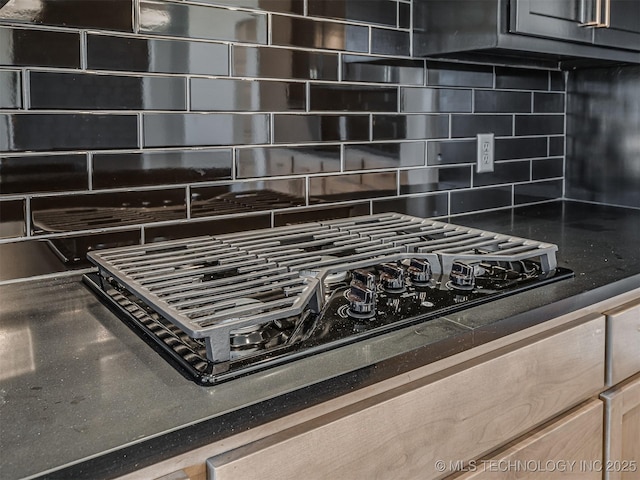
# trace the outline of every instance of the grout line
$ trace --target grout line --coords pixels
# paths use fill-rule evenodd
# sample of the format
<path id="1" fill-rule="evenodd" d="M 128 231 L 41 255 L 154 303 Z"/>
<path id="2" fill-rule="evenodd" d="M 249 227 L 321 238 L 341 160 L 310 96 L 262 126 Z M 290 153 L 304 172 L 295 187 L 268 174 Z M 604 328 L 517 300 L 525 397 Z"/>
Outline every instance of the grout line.
<path id="1" fill-rule="evenodd" d="M 25 197 L 25 230 L 26 238 L 32 238 L 32 224 L 31 220 L 32 216 L 31 207 L 31 196 L 29 195 Z"/>
<path id="2" fill-rule="evenodd" d="M 93 189 L 93 152 L 87 152 L 86 156 L 87 164 L 88 186 L 88 191 L 92 191 Z"/>
<path id="3" fill-rule="evenodd" d="M 83 29 L 80 33 L 80 70 L 86 71 L 88 64 L 87 38 L 87 31 Z"/>
<path id="4" fill-rule="evenodd" d="M 186 216 L 187 220 L 191 220 L 191 188 L 193 188 L 189 185 L 187 185 L 185 189 L 185 196 Z"/>
<path id="5" fill-rule="evenodd" d="M 185 96 L 186 94 L 185 101 L 185 105 L 187 113 L 192 111 L 191 98 L 191 86 L 192 80 L 190 76 L 185 77 Z"/>
<path id="6" fill-rule="evenodd" d="M 144 148 L 143 133 L 144 133 L 143 118 L 143 113 L 138 111 L 137 115 L 138 131 L 138 139 L 137 137 L 138 145 L 138 149 L 141 150 Z"/>
<path id="7" fill-rule="evenodd" d="M 30 89 L 30 72 L 27 68 L 22 69 L 21 85 L 22 107 L 23 110 L 29 110 L 31 106 Z"/>

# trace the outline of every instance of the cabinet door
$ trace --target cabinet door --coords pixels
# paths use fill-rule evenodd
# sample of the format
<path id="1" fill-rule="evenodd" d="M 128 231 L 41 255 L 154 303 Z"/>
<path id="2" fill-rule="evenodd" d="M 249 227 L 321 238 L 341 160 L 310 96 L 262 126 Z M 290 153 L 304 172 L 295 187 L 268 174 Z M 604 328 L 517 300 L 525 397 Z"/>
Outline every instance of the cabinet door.
<path id="1" fill-rule="evenodd" d="M 607 366 L 606 385 L 611 386 L 619 383 L 627 378 L 640 372 L 640 299 L 636 299 L 604 313 L 607 319 Z"/>
<path id="2" fill-rule="evenodd" d="M 594 28 L 594 43 L 601 46 L 609 46 L 633 50 L 640 51 L 640 0 L 601 0 L 606 3 L 604 5 L 605 10 L 609 8 L 609 28 Z"/>
<path id="3" fill-rule="evenodd" d="M 572 41 L 582 43 L 593 43 L 593 29 L 584 27 L 580 25 L 595 18 L 595 0 L 564 0 L 560 1 L 546 0 L 511 0 L 511 16 L 510 29 L 511 33 L 517 33 L 567 41 Z"/>
<path id="4" fill-rule="evenodd" d="M 423 479 L 442 478 L 456 470 L 458 464 L 481 456 L 514 439 L 601 391 L 604 384 L 604 316 L 591 315 L 577 322 L 518 344 L 511 345 L 435 374 L 414 381 L 207 460 L 210 476 L 218 480 L 237 479 L 283 480 L 340 478 L 357 479 Z"/>
<path id="5" fill-rule="evenodd" d="M 490 455 L 467 466 L 467 472 L 450 477 L 459 480 L 503 480 L 507 478 L 524 478 L 552 480 L 602 480 L 601 468 L 603 457 L 603 420 L 604 406 L 601 400 L 591 400 L 565 414 Z"/>
<path id="6" fill-rule="evenodd" d="M 605 401 L 605 451 L 604 476 L 605 480 L 637 480 L 640 476 L 640 373 L 627 381 L 602 394 L 601 398 Z"/>

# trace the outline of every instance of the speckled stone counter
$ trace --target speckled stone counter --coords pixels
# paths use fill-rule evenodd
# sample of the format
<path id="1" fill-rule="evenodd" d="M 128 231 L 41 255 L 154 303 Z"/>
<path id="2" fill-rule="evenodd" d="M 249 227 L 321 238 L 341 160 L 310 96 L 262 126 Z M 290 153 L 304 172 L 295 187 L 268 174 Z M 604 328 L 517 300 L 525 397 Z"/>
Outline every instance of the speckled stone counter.
<path id="1" fill-rule="evenodd" d="M 4 479 L 43 476 L 54 478 L 108 478 L 121 475 L 288 414 L 558 316 L 640 287 L 640 210 L 617 208 L 574 202 L 553 202 L 545 204 L 451 218 L 449 222 L 558 244 L 558 265 L 574 269 L 576 277 L 497 301 L 215 386 L 205 389 L 185 379 L 124 325 L 82 285 L 78 276 L 0 286 L 0 348 L 2 355 L 0 382 L 0 476 Z"/>

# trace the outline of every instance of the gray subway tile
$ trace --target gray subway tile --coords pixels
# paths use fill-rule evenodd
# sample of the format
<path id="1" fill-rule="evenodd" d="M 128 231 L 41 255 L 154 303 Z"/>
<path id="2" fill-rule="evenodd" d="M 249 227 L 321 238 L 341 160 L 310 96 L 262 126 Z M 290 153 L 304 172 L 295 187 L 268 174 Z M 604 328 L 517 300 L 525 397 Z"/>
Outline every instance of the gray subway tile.
<path id="1" fill-rule="evenodd" d="M 495 162 L 493 172 L 473 173 L 473 183 L 474 187 L 506 183 L 522 182 L 530 180 L 530 161 L 517 161 L 513 162 Z"/>
<path id="2" fill-rule="evenodd" d="M 372 28 L 371 31 L 371 53 L 393 55 L 406 56 L 410 56 L 410 33 L 408 32 L 388 29 Z"/>
<path id="3" fill-rule="evenodd" d="M 399 10 L 398 11 L 398 27 L 407 29 L 411 28 L 411 4 L 399 2 L 398 5 Z"/>
<path id="4" fill-rule="evenodd" d="M 461 64 L 435 61 L 426 61 L 427 71 L 427 84 L 437 86 L 474 87 L 493 87 L 493 67 L 489 66 Z"/>
<path id="5" fill-rule="evenodd" d="M 310 89 L 310 111 L 332 111 L 385 112 L 398 112 L 398 92 L 397 87 L 375 86 L 353 86 L 318 84 L 311 84 Z"/>
<path id="6" fill-rule="evenodd" d="M 344 147 L 345 170 L 360 170 L 416 166 L 425 165 L 425 146 L 424 142 L 398 142 L 396 143 L 381 143 L 349 144 Z"/>
<path id="7" fill-rule="evenodd" d="M 506 67 L 496 67 L 496 88 L 531 90 L 549 90 L 549 72 L 545 70 L 540 70 Z"/>
<path id="8" fill-rule="evenodd" d="M 255 13 L 208 6 L 163 2 L 148 0 L 140 0 L 140 32 L 145 33 L 172 36 L 216 40 L 249 42 L 267 44 L 267 14 Z"/>
<path id="9" fill-rule="evenodd" d="M 26 232 L 25 213 L 25 200 L 8 200 L 6 201 L 0 201 L 0 238 L 11 238 L 24 236 Z"/>
<path id="10" fill-rule="evenodd" d="M 474 99 L 475 112 L 484 113 L 488 113 L 531 112 L 531 93 L 527 92 L 497 91 L 481 90 L 476 90 Z"/>
<path id="11" fill-rule="evenodd" d="M 369 140 L 369 115 L 298 115 L 276 114 L 274 118 L 274 143 L 291 143 L 337 141 L 358 141 Z"/>
<path id="12" fill-rule="evenodd" d="M 344 201 L 397 195 L 396 172 L 376 172 L 374 173 L 350 174 L 342 174 L 330 176 L 318 176 L 309 178 L 309 197 L 310 203 L 320 203 L 336 201 Z"/>
<path id="13" fill-rule="evenodd" d="M 534 92 L 534 113 L 563 113 L 565 108 L 564 105 L 565 95 L 562 93 L 550 93 Z"/>
<path id="14" fill-rule="evenodd" d="M 219 6 L 221 5 L 233 7 L 243 7 L 263 10 L 269 12 L 291 13 L 301 15 L 304 13 L 304 4 L 305 0 L 198 0 L 198 3 L 206 3 Z"/>
<path id="15" fill-rule="evenodd" d="M 373 122 L 373 140 L 413 140 L 437 138 L 444 138 L 448 136 L 449 132 L 449 115 L 429 115 L 409 114 L 407 115 L 374 115 Z"/>
<path id="16" fill-rule="evenodd" d="M 229 47 L 225 44 L 196 41 L 138 38 L 87 34 L 87 65 L 89 69 L 141 72 L 164 73 L 174 73 L 220 75 L 229 75 Z"/>
<path id="17" fill-rule="evenodd" d="M 564 115 L 516 115 L 515 120 L 515 135 L 545 135 L 564 134 L 564 123 L 565 119 Z"/>
<path id="18" fill-rule="evenodd" d="M 190 82 L 190 89 L 191 109 L 206 111 L 274 111 L 305 110 L 306 104 L 305 84 L 301 83 L 293 83 L 270 81 L 261 81 L 226 79 L 214 79 L 192 78 Z"/>
<path id="19" fill-rule="evenodd" d="M 324 80 L 338 80 L 338 55 L 334 53 L 314 52 L 279 48 L 233 45 L 233 74 L 237 76 L 249 77 Z"/>
<path id="20" fill-rule="evenodd" d="M 31 29 L 17 29 L 5 27 L 0 27 L 0 65 L 25 66 L 41 66 L 79 68 L 80 64 L 80 37 L 78 33 L 39 30 Z"/>
<path id="21" fill-rule="evenodd" d="M 452 164 L 463 163 L 475 163 L 477 152 L 476 140 L 446 140 L 444 141 L 429 141 L 427 147 L 427 163 L 432 166 Z"/>
<path id="22" fill-rule="evenodd" d="M 4 8 L 0 8 L 0 20 L 5 21 L 65 27 L 74 27 L 113 30 L 131 32 L 133 31 L 133 0 L 103 0 L 97 1 L 75 0 L 41 0 L 37 2 L 26 2 L 22 0 L 16 0 L 11 2 L 2 2 Z"/>
<path id="23" fill-rule="evenodd" d="M 0 194 L 31 193 L 61 191 L 84 190 L 88 189 L 87 159 L 85 154 L 65 154 L 62 155 L 0 156 Z"/>
<path id="24" fill-rule="evenodd" d="M 516 205 L 520 204 L 537 202 L 555 199 L 562 197 L 562 190 L 563 180 L 559 179 L 555 180 L 516 185 L 514 187 L 514 201 Z"/>
<path id="25" fill-rule="evenodd" d="M 424 85 L 425 68 L 423 60 L 368 56 L 358 55 L 342 55 L 342 79 L 355 82 L 384 83 L 394 83 L 399 84 Z"/>
<path id="26" fill-rule="evenodd" d="M 512 115 L 489 115 L 480 114 L 476 115 L 452 115 L 452 127 L 451 137 L 473 137 L 480 133 L 493 133 L 497 136 L 506 136 L 512 134 Z"/>
<path id="27" fill-rule="evenodd" d="M 186 82 L 184 78 L 168 77 L 145 77 L 87 74 L 40 72 L 29 73 L 30 81 L 30 103 L 32 108 L 53 109 L 121 110 L 186 110 Z"/>
<path id="28" fill-rule="evenodd" d="M 450 193 L 450 206 L 451 214 L 456 214 L 474 211 L 512 206 L 512 186 L 502 186 L 497 187 L 484 188 L 460 191 L 454 191 Z"/>
<path id="29" fill-rule="evenodd" d="M 97 189 L 198 182 L 231 179 L 231 149 L 217 149 L 215 150 L 196 150 L 157 152 L 129 153 L 115 153 L 93 154 L 92 180 L 93 188 Z"/>
<path id="30" fill-rule="evenodd" d="M 394 212 L 426 218 L 440 216 L 444 216 L 448 214 L 448 193 L 436 193 L 417 196 L 408 196 L 377 200 L 372 201 L 373 214 L 381 213 Z"/>
<path id="31" fill-rule="evenodd" d="M 293 46 L 357 52 L 367 52 L 369 47 L 369 36 L 367 27 L 327 21 L 321 21 L 275 15 L 272 18 L 272 41 L 273 45 Z"/>
<path id="32" fill-rule="evenodd" d="M 278 211 L 274 212 L 274 226 L 282 226 L 294 224 L 353 217 L 357 216 L 368 215 L 370 211 L 369 201 L 355 203 L 321 206 L 323 207 L 314 206 L 284 211 Z"/>
<path id="33" fill-rule="evenodd" d="M 261 213 L 251 214 L 243 213 L 242 215 L 236 216 L 228 216 L 221 218 L 215 218 L 203 220 L 197 219 L 173 224 L 145 227 L 145 242 L 148 243 L 208 235 L 216 235 L 256 229 L 267 228 L 271 226 L 271 213 Z"/>
<path id="34" fill-rule="evenodd" d="M 236 156 L 236 172 L 238 178 L 278 176 L 317 173 L 326 173 L 340 170 L 340 145 L 311 145 L 309 146 L 285 147 L 259 147 L 238 149 Z"/>
<path id="35" fill-rule="evenodd" d="M 324 17 L 343 20 L 392 26 L 396 27 L 397 10 L 396 3 L 388 0 L 369 0 L 365 1 L 359 0 L 313 0 L 308 3 L 308 16 Z"/>
<path id="36" fill-rule="evenodd" d="M 553 178 L 562 177 L 564 173 L 564 166 L 562 158 L 548 158 L 546 159 L 532 160 L 532 180 L 538 180 L 548 178 Z"/>
<path id="37" fill-rule="evenodd" d="M 495 160 L 512 160 L 526 158 L 547 157 L 547 151 L 546 138 L 541 137 L 537 138 L 504 138 L 495 140 Z"/>
<path id="38" fill-rule="evenodd" d="M 420 169 L 402 170 L 400 173 L 400 194 L 406 194 L 421 193 L 445 190 L 450 190 L 462 188 L 469 188 L 471 185 L 471 166 L 464 166 L 462 167 L 441 167 L 443 168 L 429 167 Z"/>
<path id="39" fill-rule="evenodd" d="M 550 71 L 550 89 L 553 91 L 565 91 L 566 86 L 565 81 L 565 77 L 564 79 L 565 72 L 557 71 Z"/>
<path id="40" fill-rule="evenodd" d="M 0 151 L 38 151 L 84 149 L 98 149 L 137 148 L 137 117 L 133 114 L 121 114 L 117 115 L 86 113 L 62 114 L 44 114 L 0 114 Z"/>
<path id="41" fill-rule="evenodd" d="M 189 114 L 163 114 L 145 113 L 143 117 L 144 147 L 180 146 L 205 146 L 255 144 L 267 143 L 269 139 L 269 116 L 265 114 L 253 114 L 253 115 L 217 113 L 201 114 L 197 113 Z"/>
<path id="42" fill-rule="evenodd" d="M 428 88 L 405 88 L 404 86 L 401 90 L 401 96 L 402 100 L 401 111 L 406 112 L 433 112 L 437 113 L 454 112 L 472 112 L 472 91 L 464 89 Z"/>
<path id="43" fill-rule="evenodd" d="M 549 137 L 549 156 L 561 156 L 565 154 L 565 136 L 555 136 L 553 137 Z"/>
<path id="44" fill-rule="evenodd" d="M 0 70 L 0 109 L 7 108 L 22 108 L 22 103 L 20 73 L 16 71 L 6 70 Z"/>

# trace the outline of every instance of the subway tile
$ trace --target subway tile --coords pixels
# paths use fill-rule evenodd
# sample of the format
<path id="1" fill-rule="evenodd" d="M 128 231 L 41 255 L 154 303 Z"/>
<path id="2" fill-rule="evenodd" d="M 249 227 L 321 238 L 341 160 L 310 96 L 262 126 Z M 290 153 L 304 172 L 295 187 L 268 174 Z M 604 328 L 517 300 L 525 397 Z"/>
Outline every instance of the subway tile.
<path id="1" fill-rule="evenodd" d="M 515 120 L 515 135 L 543 135 L 564 134 L 564 115 L 516 115 Z"/>
<path id="2" fill-rule="evenodd" d="M 561 93 L 548 93 L 534 92 L 534 113 L 564 113 L 564 102 L 565 96 Z"/>
<path id="3" fill-rule="evenodd" d="M 404 170 L 400 171 L 400 194 L 406 194 L 421 193 L 445 190 L 450 190 L 462 188 L 469 188 L 471 185 L 471 166 L 464 166 L 462 167 L 445 167 L 441 168 L 429 167 L 420 169 Z"/>
<path id="4" fill-rule="evenodd" d="M 140 228 L 130 230 L 105 233 L 65 236 L 60 238 L 38 239 L 9 243 L 0 245 L 0 257 L 4 261 L 0 270 L 0 281 L 71 271 L 92 266 L 86 258 L 86 252 L 106 248 L 115 248 L 140 244 Z"/>
<path id="5" fill-rule="evenodd" d="M 216 150 L 197 150 L 133 153 L 106 153 L 93 155 L 93 185 L 94 189 L 128 187 L 211 181 L 231 179 L 231 149 L 218 149 Z"/>
<path id="6" fill-rule="evenodd" d="M 308 3 L 308 15 L 312 16 L 367 23 L 386 25 L 395 27 L 397 23 L 397 8 L 395 2 L 388 0 L 372 0 L 364 1 L 342 0 L 313 0 Z"/>
<path id="7" fill-rule="evenodd" d="M 474 137 L 479 133 L 493 133 L 497 136 L 506 136 L 512 134 L 512 115 L 452 115 L 452 127 L 451 137 Z"/>
<path id="8" fill-rule="evenodd" d="M 302 177 L 297 179 L 250 181 L 239 183 L 207 187 L 191 188 L 191 217 L 194 218 L 266 210 L 285 208 L 305 205 L 305 181 Z"/>
<path id="9" fill-rule="evenodd" d="M 265 44 L 267 43 L 267 15 L 260 13 L 255 13 L 208 6 L 141 0 L 140 5 L 140 32 L 145 33 L 172 36 L 214 40 L 247 42 Z"/>
<path id="10" fill-rule="evenodd" d="M 373 122 L 373 140 L 401 140 L 405 139 L 412 140 L 448 137 L 449 131 L 449 119 L 448 115 L 419 115 L 412 114 L 408 115 L 374 115 Z"/>
<path id="11" fill-rule="evenodd" d="M 451 141 L 438 141 L 428 142 L 427 147 L 427 164 L 432 166 L 462 163 L 475 163 L 477 152 L 476 140 L 455 140 Z"/>
<path id="12" fill-rule="evenodd" d="M 318 207 L 308 207 L 291 211 L 274 212 L 274 227 L 294 224 L 329 220 L 367 215 L 370 213 L 370 209 L 369 202 L 361 202 L 357 203 L 333 205 Z"/>
<path id="13" fill-rule="evenodd" d="M 88 190 L 87 158 L 85 154 L 65 154 L 63 155 L 42 155 L 18 157 L 14 156 L 0 157 L 0 194 L 29 193 L 80 190 Z"/>
<path id="14" fill-rule="evenodd" d="M 274 111 L 305 110 L 306 106 L 305 83 L 293 83 L 270 81 L 236 80 L 232 79 L 214 79 L 192 78 L 190 82 L 190 89 L 191 109 L 197 111 Z"/>
<path id="15" fill-rule="evenodd" d="M 417 166 L 425 165 L 425 146 L 424 142 L 401 142 L 399 143 L 381 143 L 349 144 L 344 147 L 345 170 L 360 170 Z"/>
<path id="16" fill-rule="evenodd" d="M 532 160 L 532 180 L 538 180 L 548 178 L 553 178 L 562 177 L 564 172 L 563 158 L 546 158 L 548 159 Z"/>
<path id="17" fill-rule="evenodd" d="M 531 90 L 549 90 L 549 72 L 545 70 L 539 70 L 504 67 L 496 67 L 496 88 Z"/>
<path id="18" fill-rule="evenodd" d="M 520 204 L 537 202 L 560 198 L 562 197 L 562 188 L 563 182 L 560 178 L 559 180 L 545 181 L 519 185 L 514 185 L 514 200 L 516 205 Z"/>
<path id="19" fill-rule="evenodd" d="M 549 137 L 549 156 L 561 156 L 565 154 L 565 140 L 566 140 L 564 136 L 557 136 L 553 137 Z"/>
<path id="20" fill-rule="evenodd" d="M 338 80 L 338 55 L 334 53 L 313 52 L 280 48 L 233 45 L 233 75 L 244 77 L 281 78 L 323 80 Z"/>
<path id="21" fill-rule="evenodd" d="M 272 20 L 272 41 L 273 45 L 293 46 L 357 52 L 367 52 L 369 47 L 369 35 L 367 27 L 347 24 L 273 15 Z"/>
<path id="22" fill-rule="evenodd" d="M 275 114 L 274 119 L 274 143 L 289 143 L 335 141 L 360 141 L 369 140 L 369 115 L 297 115 Z"/>
<path id="23" fill-rule="evenodd" d="M 565 86 L 564 72 L 558 71 L 550 71 L 550 86 L 552 91 L 565 91 L 566 85 Z"/>
<path id="24" fill-rule="evenodd" d="M 437 86 L 472 87 L 485 87 L 489 88 L 493 87 L 493 67 L 489 66 L 475 65 L 469 65 L 435 61 L 426 61 L 427 73 L 427 84 Z"/>
<path id="25" fill-rule="evenodd" d="M 377 172 L 375 173 L 351 174 L 344 174 L 329 176 L 310 177 L 309 182 L 309 199 L 310 203 L 320 203 L 338 201 L 359 200 L 359 199 L 389 196 L 397 195 L 396 172 Z"/>
<path id="26" fill-rule="evenodd" d="M 0 151 L 22 151 L 31 150 L 36 151 L 82 149 L 102 149 L 137 148 L 137 120 L 136 115 L 128 114 L 115 115 L 88 113 L 77 114 L 0 114 Z"/>
<path id="27" fill-rule="evenodd" d="M 56 32 L 39 30 L 19 29 L 0 27 L 0 65 L 61 67 L 78 68 L 80 64 L 80 37 L 78 33 Z"/>
<path id="28" fill-rule="evenodd" d="M 472 112 L 472 91 L 463 89 L 431 88 L 401 88 L 401 99 L 402 97 L 401 111 L 406 112 L 433 112 L 437 113 L 454 112 Z"/>
<path id="29" fill-rule="evenodd" d="M 448 193 L 437 193 L 418 196 L 409 196 L 372 201 L 373 214 L 382 213 L 394 212 L 426 218 L 448 215 Z"/>
<path id="30" fill-rule="evenodd" d="M 0 20 L 43 25 L 113 30 L 133 32 L 133 13 L 132 6 L 133 0 L 96 0 L 92 1 L 80 0 L 40 0 L 36 2 L 26 2 L 22 0 L 8 0 L 0 10 Z"/>
<path id="31" fill-rule="evenodd" d="M 530 180 L 530 161 L 517 161 L 513 162 L 495 162 L 493 172 L 473 173 L 473 183 L 474 187 L 506 183 L 522 182 Z"/>
<path id="32" fill-rule="evenodd" d="M 207 235 L 218 235 L 228 233 L 232 233 L 255 229 L 269 228 L 271 225 L 271 215 L 268 213 L 254 214 L 233 217 L 225 217 L 221 219 L 195 220 L 174 224 L 145 227 L 145 241 L 148 243 Z"/>
<path id="33" fill-rule="evenodd" d="M 411 28 L 411 4 L 399 2 L 398 5 L 399 10 L 398 11 L 398 27 L 407 29 Z"/>
<path id="34" fill-rule="evenodd" d="M 243 7 L 262 10 L 270 12 L 291 13 L 301 15 L 304 13 L 304 4 L 305 0 L 196 0 L 200 3 L 206 3 L 219 6 L 222 5 L 233 7 Z"/>
<path id="35" fill-rule="evenodd" d="M 388 29 L 372 28 L 371 31 L 371 49 L 370 53 L 406 56 L 410 55 L 411 34 L 408 32 Z"/>
<path id="36" fill-rule="evenodd" d="M 29 73 L 30 83 L 30 108 L 39 109 L 127 110 L 146 109 L 144 110 L 186 110 L 186 82 L 184 78 L 168 77 L 146 77 L 44 72 L 33 72 Z"/>
<path id="37" fill-rule="evenodd" d="M 9 200 L 7 201 L 0 201 L 0 238 L 11 238 L 24 236 L 26 232 L 25 215 L 25 204 L 24 200 Z"/>
<path id="38" fill-rule="evenodd" d="M 34 233 L 53 233 L 115 227 L 186 218 L 185 189 L 166 189 L 164 190 L 116 192 L 42 197 L 35 197 L 31 199 L 32 227 Z"/>
<path id="39" fill-rule="evenodd" d="M 223 44 L 195 41 L 137 38 L 87 34 L 87 65 L 89 69 L 139 72 L 229 75 L 229 47 Z"/>
<path id="40" fill-rule="evenodd" d="M 317 84 L 311 84 L 310 89 L 310 111 L 338 111 L 397 112 L 398 108 L 398 92 L 397 87 L 363 86 L 352 86 Z"/>
<path id="41" fill-rule="evenodd" d="M 500 187 L 483 188 L 461 191 L 455 191 L 450 193 L 450 208 L 451 214 L 456 214 L 474 211 L 512 206 L 512 186 L 502 186 Z"/>
<path id="42" fill-rule="evenodd" d="M 313 145 L 311 146 L 285 147 L 270 147 L 242 148 L 237 150 L 236 172 L 237 178 L 295 175 L 314 173 L 326 173 L 340 170 L 340 145 Z"/>
<path id="43" fill-rule="evenodd" d="M 488 113 L 531 112 L 531 93 L 527 92 L 494 91 L 482 90 L 476 90 L 474 100 L 475 112 L 484 113 Z"/>
<path id="44" fill-rule="evenodd" d="M 526 158 L 547 157 L 547 151 L 546 138 L 541 137 L 537 138 L 507 138 L 495 140 L 495 160 L 512 160 Z"/>
<path id="45" fill-rule="evenodd" d="M 13 109 L 22 107 L 20 73 L 16 71 L 6 70 L 0 70 L 0 109 L 9 108 Z"/>
<path id="46" fill-rule="evenodd" d="M 252 115 L 215 113 L 207 114 L 161 114 L 145 113 L 143 117 L 144 147 L 183 146 L 205 146 L 255 144 L 267 143 L 269 139 L 269 116 L 265 114 L 256 114 Z"/>
<path id="47" fill-rule="evenodd" d="M 348 81 L 378 83 L 395 83 L 400 84 L 423 85 L 425 72 L 424 64 L 424 60 L 407 59 L 354 55 L 342 55 L 342 79 Z"/>

